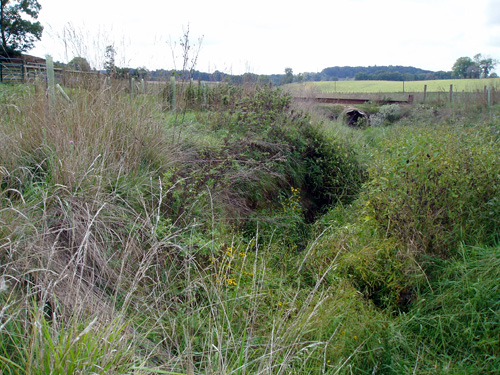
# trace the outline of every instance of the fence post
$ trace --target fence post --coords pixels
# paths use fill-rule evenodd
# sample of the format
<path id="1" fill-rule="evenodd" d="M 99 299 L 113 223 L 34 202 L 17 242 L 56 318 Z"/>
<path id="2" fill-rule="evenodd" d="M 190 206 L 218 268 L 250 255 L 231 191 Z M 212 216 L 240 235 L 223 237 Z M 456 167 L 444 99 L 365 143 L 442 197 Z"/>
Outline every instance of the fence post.
<path id="1" fill-rule="evenodd" d="M 489 107 L 491 104 L 491 85 L 488 86 L 487 97 L 487 101 Z"/>
<path id="2" fill-rule="evenodd" d="M 424 85 L 423 101 L 423 105 L 424 103 L 425 105 L 427 93 L 427 85 Z"/>
<path id="3" fill-rule="evenodd" d="M 134 77 L 130 76 L 129 78 L 130 88 L 130 96 L 132 100 L 134 96 L 134 85 L 135 81 Z"/>
<path id="4" fill-rule="evenodd" d="M 172 101 L 172 110 L 175 110 L 176 108 L 176 85 L 175 76 L 171 76 L 171 83 Z"/>
<path id="5" fill-rule="evenodd" d="M 202 82 L 201 84 L 202 86 L 203 100 L 205 108 L 207 105 L 207 88 L 205 82 Z"/>
<path id="6" fill-rule="evenodd" d="M 47 78 L 48 92 L 49 108 L 53 108 L 55 100 L 55 87 L 54 68 L 52 56 L 48 55 L 47 54 L 46 60 Z"/>
<path id="7" fill-rule="evenodd" d="M 453 87 L 452 83 L 451 85 L 450 83 L 449 98 L 449 102 L 452 103 Z"/>

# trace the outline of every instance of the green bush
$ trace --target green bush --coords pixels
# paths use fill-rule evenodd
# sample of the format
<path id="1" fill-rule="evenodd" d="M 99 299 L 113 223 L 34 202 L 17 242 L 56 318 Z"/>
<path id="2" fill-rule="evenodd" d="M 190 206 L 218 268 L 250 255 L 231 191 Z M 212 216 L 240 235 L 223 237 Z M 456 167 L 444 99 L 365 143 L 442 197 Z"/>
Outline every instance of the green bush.
<path id="1" fill-rule="evenodd" d="M 371 169 L 366 198 L 372 208 L 371 214 L 387 233 L 395 236 L 400 239 L 416 252 L 448 255 L 461 240 L 470 243 L 484 242 L 491 243 L 498 237 L 500 202 L 498 198 L 500 191 L 500 155 L 498 151 L 498 142 L 490 137 L 489 129 L 441 126 L 433 127 L 414 128 L 411 133 L 395 139 L 388 139 L 375 159 Z"/>
<path id="2" fill-rule="evenodd" d="M 401 109 L 399 105 L 395 104 L 387 104 L 389 105 L 384 105 L 380 107 L 379 111 L 374 115 L 370 117 L 370 126 L 380 126 L 393 123 L 401 118 Z"/>
<path id="3" fill-rule="evenodd" d="M 337 139 L 328 138 L 320 126 L 312 123 L 308 115 L 291 107 L 291 97 L 278 90 L 265 86 L 252 88 L 231 97 L 232 102 L 226 105 L 231 110 L 224 109 L 219 112 L 208 112 L 203 116 L 199 116 L 199 122 L 208 122 L 208 127 L 221 136 L 222 143 L 216 148 L 198 148 L 192 160 L 185 164 L 173 180 L 184 178 L 191 180 L 191 174 L 195 172 L 199 181 L 198 188 L 204 188 L 208 179 L 213 181 L 215 196 L 230 204 L 231 212 L 246 216 L 250 213 L 264 209 L 281 209 L 280 197 L 288 195 L 291 187 L 300 189 L 303 212 L 310 221 L 328 206 L 340 202 L 346 203 L 352 201 L 358 193 L 365 176 L 363 168 L 359 165 L 353 148 Z"/>

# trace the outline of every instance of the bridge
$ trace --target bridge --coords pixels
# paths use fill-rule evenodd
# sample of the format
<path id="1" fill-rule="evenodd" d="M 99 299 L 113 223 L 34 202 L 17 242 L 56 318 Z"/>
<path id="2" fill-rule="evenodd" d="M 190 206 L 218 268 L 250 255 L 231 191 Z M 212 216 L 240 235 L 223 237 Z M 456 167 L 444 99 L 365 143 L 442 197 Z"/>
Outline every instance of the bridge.
<path id="1" fill-rule="evenodd" d="M 319 103 L 338 104 L 344 104 L 355 105 L 364 104 L 369 102 L 383 104 L 412 104 L 414 100 L 414 95 L 410 94 L 407 99 L 401 100 L 394 100 L 389 98 L 385 99 L 363 98 L 339 98 L 323 96 L 317 97 L 292 96 L 294 100 L 303 101 L 311 101 Z"/>

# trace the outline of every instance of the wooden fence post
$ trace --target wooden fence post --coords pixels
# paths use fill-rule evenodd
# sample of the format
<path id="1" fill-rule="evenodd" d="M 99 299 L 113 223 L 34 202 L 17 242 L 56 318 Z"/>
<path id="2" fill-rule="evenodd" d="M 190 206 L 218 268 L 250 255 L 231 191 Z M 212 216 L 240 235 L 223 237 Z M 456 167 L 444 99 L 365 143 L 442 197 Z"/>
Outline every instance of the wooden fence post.
<path id="1" fill-rule="evenodd" d="M 423 105 L 424 103 L 425 105 L 427 93 L 427 85 L 424 85 L 423 101 Z"/>
<path id="2" fill-rule="evenodd" d="M 453 87 L 452 83 L 451 85 L 450 83 L 449 98 L 449 102 L 452 103 Z"/>

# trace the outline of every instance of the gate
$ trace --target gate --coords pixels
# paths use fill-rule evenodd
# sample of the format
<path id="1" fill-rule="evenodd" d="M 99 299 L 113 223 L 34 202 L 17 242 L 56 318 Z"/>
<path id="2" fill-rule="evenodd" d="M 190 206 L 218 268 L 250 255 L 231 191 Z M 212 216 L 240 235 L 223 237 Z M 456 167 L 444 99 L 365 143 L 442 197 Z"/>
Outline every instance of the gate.
<path id="1" fill-rule="evenodd" d="M 24 83 L 25 75 L 25 70 L 24 61 L 21 59 L 0 57 L 0 83 Z"/>

